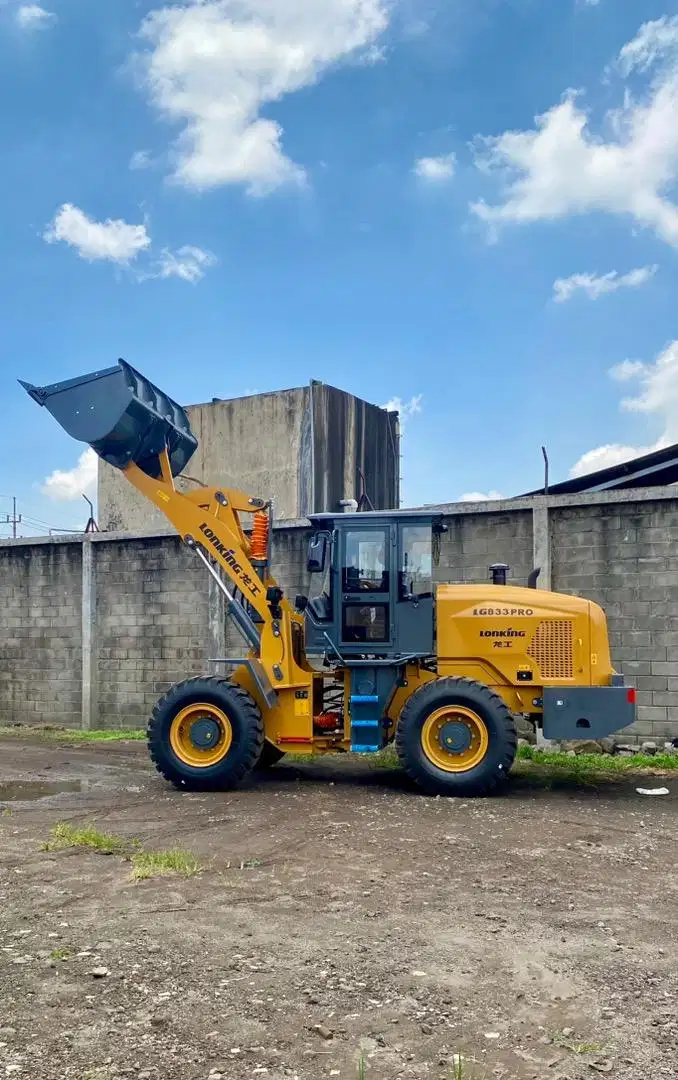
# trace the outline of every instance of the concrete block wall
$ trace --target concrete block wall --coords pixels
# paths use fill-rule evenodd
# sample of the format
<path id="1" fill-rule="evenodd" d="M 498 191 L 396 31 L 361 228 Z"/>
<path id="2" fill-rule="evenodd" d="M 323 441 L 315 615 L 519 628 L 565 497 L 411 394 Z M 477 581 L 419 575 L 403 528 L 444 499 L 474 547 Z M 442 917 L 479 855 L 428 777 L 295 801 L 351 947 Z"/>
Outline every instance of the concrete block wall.
<path id="1" fill-rule="evenodd" d="M 80 545 L 44 544 L 38 547 L 6 544 L 0 547 L 0 723 L 32 723 L 48 721 L 57 725 L 78 727 L 81 721 L 82 654 L 81 643 L 82 598 Z"/>
<path id="2" fill-rule="evenodd" d="M 175 537 L 140 538 L 93 544 L 95 559 L 96 624 L 93 640 L 97 726 L 108 728 L 127 728 L 145 724 L 158 698 L 177 681 L 204 672 L 209 642 L 209 576 L 192 552 Z"/>
<path id="3" fill-rule="evenodd" d="M 442 583 L 446 582 L 469 583 L 490 581 L 489 566 L 496 562 L 504 562 L 510 566 L 509 584 L 525 585 L 529 574 L 533 568 L 533 542 L 532 513 L 528 510 L 511 510 L 502 512 L 467 513 L 446 516 L 447 532 L 441 536 L 439 564 L 434 573 L 435 580 Z"/>
<path id="4" fill-rule="evenodd" d="M 627 503 L 617 502 L 599 505 L 595 514 L 586 506 L 558 508 L 550 513 L 553 587 L 561 591 L 584 596 L 599 603 L 607 612 L 613 661 L 637 689 L 638 718 L 633 734 L 639 738 L 661 742 L 678 737 L 678 501 L 673 499 Z"/>
<path id="5" fill-rule="evenodd" d="M 87 537 L 0 542 L 0 723 L 30 722 L 106 728 L 144 726 L 157 698 L 174 682 L 209 669 L 208 658 L 241 652 L 241 640 L 225 621 L 223 597 L 199 562 L 174 534 L 127 536 L 102 533 Z M 678 738 L 678 491 L 668 488 L 589 495 L 542 497 L 488 504 L 453 504 L 442 508 L 449 530 L 441 539 L 437 581 L 486 582 L 491 562 L 509 563 L 511 584 L 524 584 L 535 565 L 543 568 L 538 586 L 587 597 L 600 603 L 607 612 L 614 662 L 638 690 L 639 718 L 636 727 L 623 734 L 631 740 Z M 290 596 L 309 590 L 304 561 L 309 528 L 305 522 L 279 522 L 273 533 L 273 559 L 277 578 Z"/>

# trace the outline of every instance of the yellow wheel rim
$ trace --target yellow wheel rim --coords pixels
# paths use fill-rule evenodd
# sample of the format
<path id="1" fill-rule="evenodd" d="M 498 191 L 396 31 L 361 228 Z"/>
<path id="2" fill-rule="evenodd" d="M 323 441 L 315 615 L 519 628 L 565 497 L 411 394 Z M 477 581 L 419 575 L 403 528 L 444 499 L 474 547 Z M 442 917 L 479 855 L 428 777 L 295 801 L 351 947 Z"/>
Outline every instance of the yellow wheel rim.
<path id="1" fill-rule="evenodd" d="M 430 762 L 443 771 L 451 773 L 460 773 L 469 771 L 477 766 L 485 757 L 489 744 L 489 734 L 486 724 L 478 714 L 471 709 L 462 706 L 448 705 L 433 712 L 426 720 L 422 729 L 421 740 L 423 751 Z"/>
<path id="2" fill-rule="evenodd" d="M 173 753 L 183 764 L 197 768 L 205 768 L 213 766 L 223 760 L 231 747 L 233 736 L 231 722 L 223 711 L 214 705 L 200 703 L 187 706 L 174 717 L 170 729 L 170 743 Z"/>

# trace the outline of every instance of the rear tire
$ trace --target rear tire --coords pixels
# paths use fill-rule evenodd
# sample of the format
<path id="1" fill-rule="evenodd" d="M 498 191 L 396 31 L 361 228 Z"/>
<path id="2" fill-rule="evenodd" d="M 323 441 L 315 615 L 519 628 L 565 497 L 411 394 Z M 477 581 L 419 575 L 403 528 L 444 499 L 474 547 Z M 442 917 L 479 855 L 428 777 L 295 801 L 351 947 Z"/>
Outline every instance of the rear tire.
<path id="1" fill-rule="evenodd" d="M 426 684 L 412 694 L 401 712 L 396 732 L 396 748 L 401 764 L 411 778 L 429 793 L 456 796 L 475 796 L 488 794 L 505 781 L 513 764 L 517 749 L 517 736 L 512 716 L 503 699 L 486 685 L 464 678 L 440 678 Z"/>
<path id="2" fill-rule="evenodd" d="M 261 754 L 254 768 L 258 771 L 268 769 L 274 766 L 285 756 L 285 752 L 279 749 L 267 740 L 265 740 Z"/>
<path id="3" fill-rule="evenodd" d="M 258 705 L 245 690 L 225 679 L 216 677 L 198 677 L 175 685 L 156 705 L 147 728 L 147 739 L 150 756 L 158 772 L 173 785 L 184 790 L 226 790 L 239 786 L 255 766 L 261 754 L 264 741 L 263 722 Z"/>

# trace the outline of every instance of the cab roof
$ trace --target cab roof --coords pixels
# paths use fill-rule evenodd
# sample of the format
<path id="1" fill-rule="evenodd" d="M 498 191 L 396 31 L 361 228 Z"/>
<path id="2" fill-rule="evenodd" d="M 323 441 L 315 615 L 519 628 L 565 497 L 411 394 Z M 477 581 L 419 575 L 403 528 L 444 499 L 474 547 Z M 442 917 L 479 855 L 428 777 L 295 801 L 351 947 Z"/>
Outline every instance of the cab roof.
<path id="1" fill-rule="evenodd" d="M 326 527 L 333 523 L 343 522 L 350 524 L 408 521 L 426 523 L 435 523 L 443 520 L 444 515 L 439 512 L 429 512 L 418 510 L 378 510 L 378 511 L 323 513 L 309 515 L 309 519 L 313 526 Z"/>

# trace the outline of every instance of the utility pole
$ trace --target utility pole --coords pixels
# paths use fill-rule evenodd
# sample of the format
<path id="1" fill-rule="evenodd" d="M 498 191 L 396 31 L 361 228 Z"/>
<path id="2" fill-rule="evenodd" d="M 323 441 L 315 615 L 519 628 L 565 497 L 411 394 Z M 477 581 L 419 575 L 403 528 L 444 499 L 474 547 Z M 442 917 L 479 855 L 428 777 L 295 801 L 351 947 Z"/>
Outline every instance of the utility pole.
<path id="1" fill-rule="evenodd" d="M 12 526 L 12 531 L 13 539 L 17 539 L 17 525 L 22 522 L 22 516 L 17 514 L 17 502 L 16 497 L 13 497 L 13 511 L 12 515 L 6 514 L 4 518 L 0 519 L 0 523 L 4 524 L 8 524 Z"/>
<path id="2" fill-rule="evenodd" d="M 94 509 L 92 501 L 87 496 L 83 494 L 83 497 L 88 504 L 90 509 L 90 516 L 85 528 L 85 533 L 98 532 L 100 531 L 94 516 Z"/>

